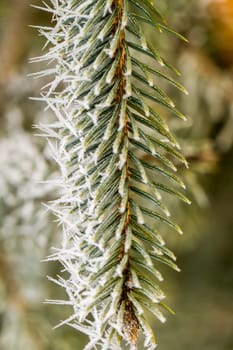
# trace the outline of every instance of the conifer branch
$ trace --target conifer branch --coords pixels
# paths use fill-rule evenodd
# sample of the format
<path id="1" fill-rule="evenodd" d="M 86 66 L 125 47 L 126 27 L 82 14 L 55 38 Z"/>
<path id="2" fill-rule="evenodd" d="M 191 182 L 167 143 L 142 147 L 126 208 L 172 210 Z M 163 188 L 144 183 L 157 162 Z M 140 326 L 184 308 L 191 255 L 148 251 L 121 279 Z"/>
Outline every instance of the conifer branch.
<path id="1" fill-rule="evenodd" d="M 187 163 L 175 138 L 170 131 L 165 120 L 150 102 L 166 109 L 180 119 L 185 119 L 184 115 L 176 109 L 174 103 L 159 86 L 159 79 L 164 79 L 184 92 L 184 88 L 164 72 L 164 67 L 176 73 L 176 69 L 164 60 L 148 42 L 141 25 L 145 22 L 156 30 L 171 32 L 178 37 L 183 38 L 168 28 L 162 16 L 150 0 L 65 0 L 51 0 L 51 7 L 46 4 L 44 10 L 51 13 L 55 24 L 50 28 L 39 28 L 40 33 L 45 36 L 50 47 L 47 54 L 34 60 L 56 62 L 55 66 L 39 73 L 38 76 L 53 75 L 51 81 L 44 89 L 39 100 L 45 101 L 57 117 L 57 124 L 41 126 L 43 133 L 54 139 L 55 143 L 50 142 L 54 157 L 61 169 L 63 196 L 52 204 L 52 209 L 63 227 L 64 237 L 62 245 L 48 260 L 60 261 L 68 275 L 60 276 L 56 282 L 65 288 L 74 312 L 72 316 L 60 324 L 67 324 L 88 335 L 91 340 L 85 349 L 122 349 L 122 344 L 127 343 L 131 349 L 136 349 L 140 332 L 144 335 L 144 347 L 151 350 L 157 345 L 151 328 L 146 319 L 145 311 L 149 310 L 161 323 L 166 321 L 160 309 L 164 295 L 155 281 L 163 279 L 157 268 L 157 262 L 161 262 L 177 270 L 174 254 L 167 249 L 161 236 L 154 228 L 155 223 L 162 222 L 182 234 L 180 227 L 171 221 L 169 212 L 161 199 L 160 190 L 176 196 L 184 201 L 189 202 L 184 195 L 172 187 L 172 182 L 184 187 L 183 182 L 173 173 L 176 169 L 174 162 Z M 171 186 L 153 180 L 158 173 L 170 180 Z M 145 155 L 151 158 L 153 162 L 145 162 Z"/>

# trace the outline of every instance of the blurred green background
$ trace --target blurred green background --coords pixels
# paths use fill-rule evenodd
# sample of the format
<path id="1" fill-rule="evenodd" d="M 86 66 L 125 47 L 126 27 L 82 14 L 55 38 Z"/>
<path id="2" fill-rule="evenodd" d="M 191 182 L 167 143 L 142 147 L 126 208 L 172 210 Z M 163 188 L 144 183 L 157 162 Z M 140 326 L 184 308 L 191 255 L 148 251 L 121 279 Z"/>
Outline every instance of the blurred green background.
<path id="1" fill-rule="evenodd" d="M 233 138 L 233 0 L 159 0 L 158 3 L 172 28 L 189 38 L 188 45 L 164 34 L 155 34 L 145 28 L 155 45 L 161 48 L 163 55 L 181 70 L 180 82 L 189 90 L 189 96 L 182 96 L 168 86 L 167 89 L 181 110 L 189 116 L 186 125 L 171 119 L 170 124 L 179 139 L 190 166 L 189 170 L 180 169 L 193 204 L 190 208 L 171 201 L 170 208 L 185 231 L 184 237 L 166 236 L 167 244 L 176 252 L 182 272 L 178 274 L 164 268 L 165 281 L 162 286 L 167 295 L 167 302 L 176 312 L 175 316 L 167 315 L 168 320 L 165 325 L 154 323 L 160 350 L 233 350 L 233 344 Z M 37 132 L 32 126 L 52 118 L 51 114 L 41 104 L 30 101 L 28 96 L 38 96 L 40 88 L 45 82 L 33 79 L 27 75 L 44 67 L 28 64 L 29 58 L 40 54 L 44 41 L 29 24 L 48 24 L 50 20 L 46 14 L 31 7 L 31 3 L 41 5 L 43 1 L 21 0 L 1 0 L 0 5 L 0 350 L 81 350 L 86 339 L 70 328 L 51 329 L 70 312 L 64 307 L 42 304 L 46 298 L 63 298 L 63 291 L 47 280 L 46 275 L 55 276 L 60 270 L 56 264 L 39 263 L 61 239 L 61 234 L 54 219 L 41 203 L 47 202 L 57 196 L 50 180 L 59 176 L 49 153 L 45 140 L 34 136 Z M 47 184 L 38 184 L 45 179 Z"/>

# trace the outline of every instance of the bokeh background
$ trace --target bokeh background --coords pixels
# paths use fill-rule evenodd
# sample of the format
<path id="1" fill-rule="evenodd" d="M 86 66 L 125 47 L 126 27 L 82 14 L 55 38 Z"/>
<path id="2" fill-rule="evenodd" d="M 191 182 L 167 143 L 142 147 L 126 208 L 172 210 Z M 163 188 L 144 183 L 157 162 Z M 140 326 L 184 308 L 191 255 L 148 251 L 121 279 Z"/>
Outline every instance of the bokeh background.
<path id="1" fill-rule="evenodd" d="M 166 277 L 162 287 L 167 295 L 167 302 L 176 312 L 175 316 L 167 316 L 168 320 L 165 325 L 154 323 L 160 350 L 233 350 L 233 146 L 233 0 L 159 0 L 158 3 L 171 26 L 190 40 L 187 44 L 165 34 L 156 34 L 144 28 L 156 47 L 160 47 L 165 57 L 178 67 L 182 74 L 179 80 L 189 91 L 189 96 L 182 96 L 170 87 L 165 87 L 180 108 L 188 117 L 187 123 L 177 122 L 168 116 L 171 127 L 179 138 L 184 153 L 190 164 L 190 170 L 180 168 L 180 172 L 188 188 L 188 195 L 192 201 L 192 206 L 181 205 L 173 201 L 169 206 L 186 233 L 182 238 L 169 234 L 166 238 L 169 246 L 176 252 L 182 272 L 178 274 L 165 268 L 161 269 Z M 49 25 L 50 17 L 29 4 L 41 5 L 43 1 L 23 0 L 0 0 L 0 350 L 81 350 L 86 341 L 84 337 L 71 329 L 65 327 L 52 331 L 53 326 L 70 313 L 65 307 L 44 304 L 45 299 L 64 297 L 61 289 L 46 279 L 46 275 L 55 276 L 61 268 L 55 264 L 39 262 L 52 251 L 50 247 L 59 244 L 60 230 L 51 214 L 41 203 L 47 203 L 58 195 L 51 180 L 59 176 L 57 167 L 52 160 L 45 140 L 35 135 L 39 132 L 32 126 L 54 118 L 42 104 L 30 101 L 28 96 L 37 96 L 45 81 L 33 79 L 27 75 L 45 67 L 38 64 L 29 65 L 29 58 L 40 54 L 44 41 L 29 25 Z"/>

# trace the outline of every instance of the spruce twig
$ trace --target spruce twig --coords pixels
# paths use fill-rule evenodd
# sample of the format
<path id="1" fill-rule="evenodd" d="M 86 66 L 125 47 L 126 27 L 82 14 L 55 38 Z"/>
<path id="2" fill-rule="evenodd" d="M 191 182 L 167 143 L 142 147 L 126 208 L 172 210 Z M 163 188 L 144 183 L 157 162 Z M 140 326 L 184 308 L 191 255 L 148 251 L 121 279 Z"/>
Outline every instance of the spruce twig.
<path id="1" fill-rule="evenodd" d="M 156 49 L 151 46 L 143 32 L 142 23 L 171 32 L 157 8 L 148 0 L 139 1 L 133 0 L 69 0 L 51 0 L 51 5 L 45 5 L 44 10 L 52 14 L 54 27 L 39 28 L 40 33 L 45 36 L 50 45 L 47 54 L 34 60 L 51 62 L 56 61 L 56 65 L 38 74 L 38 76 L 53 75 L 51 81 L 44 89 L 39 100 L 44 101 L 57 117 L 57 124 L 41 127 L 56 143 L 50 142 L 54 157 L 61 169 L 63 196 L 50 206 L 63 226 L 64 238 L 61 247 L 47 260 L 59 260 L 70 277 L 59 277 L 57 283 L 65 288 L 74 311 L 73 315 L 60 324 L 67 324 L 88 335 L 91 341 L 84 349 L 122 349 L 122 340 L 132 349 L 137 348 L 140 331 L 144 336 L 146 349 L 154 349 L 157 345 L 152 331 L 144 315 L 147 308 L 162 322 L 166 321 L 159 308 L 164 296 L 155 279 L 163 280 L 157 268 L 157 260 L 179 270 L 173 261 L 174 256 L 164 245 L 162 237 L 154 228 L 152 223 L 162 222 L 181 234 L 181 229 L 170 220 L 168 210 L 161 200 L 160 189 L 177 196 L 177 192 L 154 181 L 148 167 L 143 161 L 147 154 L 153 159 L 153 170 L 166 175 L 176 171 L 173 159 L 187 165 L 176 140 L 161 113 L 151 107 L 150 100 L 166 109 L 182 120 L 186 118 L 175 107 L 174 103 L 159 86 L 152 73 L 169 82 L 185 93 L 184 88 L 163 72 L 165 68 L 177 73 L 175 68 L 164 60 Z M 184 186 L 177 176 L 169 175 L 170 179 Z M 178 198 L 189 201 L 179 193 Z M 159 211 L 151 207 L 152 202 Z M 141 15 L 134 15 L 136 11 Z"/>

